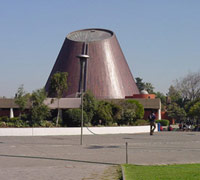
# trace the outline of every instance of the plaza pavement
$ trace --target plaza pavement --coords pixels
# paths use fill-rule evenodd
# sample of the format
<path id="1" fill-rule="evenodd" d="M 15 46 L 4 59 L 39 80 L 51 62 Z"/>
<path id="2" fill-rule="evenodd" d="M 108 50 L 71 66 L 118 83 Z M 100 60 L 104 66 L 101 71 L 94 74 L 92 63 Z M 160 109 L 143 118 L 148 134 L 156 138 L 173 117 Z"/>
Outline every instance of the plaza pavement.
<path id="1" fill-rule="evenodd" d="M 0 179 L 3 180 L 60 180 L 90 180 L 88 179 L 100 180 L 106 177 L 111 180 L 113 175 L 109 176 L 115 169 L 116 165 L 126 163 L 126 141 L 128 144 L 128 162 L 131 164 L 145 165 L 162 164 L 200 163 L 200 132 L 158 132 L 151 136 L 147 133 L 139 134 L 102 135 L 88 135 L 83 137 L 83 146 L 80 145 L 80 136 L 54 136 L 32 137 L 0 137 Z"/>

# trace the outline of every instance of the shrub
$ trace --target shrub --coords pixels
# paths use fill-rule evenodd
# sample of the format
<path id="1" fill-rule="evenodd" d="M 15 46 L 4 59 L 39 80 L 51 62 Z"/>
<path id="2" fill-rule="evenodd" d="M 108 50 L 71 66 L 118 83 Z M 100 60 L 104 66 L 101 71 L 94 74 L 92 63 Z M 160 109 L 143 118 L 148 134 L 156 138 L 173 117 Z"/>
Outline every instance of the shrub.
<path id="1" fill-rule="evenodd" d="M 6 127 L 16 127 L 15 124 L 16 123 L 11 122 L 7 122 L 6 125 Z"/>
<path id="2" fill-rule="evenodd" d="M 12 117 L 14 118 L 10 118 L 9 122 L 16 123 L 14 122 L 19 121 L 19 117 Z"/>
<path id="3" fill-rule="evenodd" d="M 113 124 L 113 116 L 112 107 L 112 103 L 111 103 L 107 101 L 102 101 L 104 100 L 98 102 L 98 104 L 97 109 L 91 123 L 93 124 L 91 125 L 105 125 L 109 126 Z"/>
<path id="4" fill-rule="evenodd" d="M 97 109 L 97 107 L 98 101 L 97 101 L 92 93 L 93 92 L 88 91 L 84 94 L 83 101 L 83 108 L 84 110 L 87 114 L 89 122 L 91 122 L 94 115 Z"/>
<path id="5" fill-rule="evenodd" d="M 136 119 L 136 113 L 131 109 L 126 109 L 123 111 L 122 118 L 121 119 L 123 124 L 128 125 L 133 125 Z"/>
<path id="6" fill-rule="evenodd" d="M 126 100 L 122 100 L 118 102 L 118 105 L 120 105 L 122 109 L 121 112 L 121 119 L 118 119 L 117 123 L 120 125 L 133 125 L 137 119 L 139 119 L 143 118 L 144 114 L 144 109 L 142 105 L 137 101 L 135 100 L 130 99 Z"/>
<path id="7" fill-rule="evenodd" d="M 46 99 L 46 93 L 44 89 L 40 89 L 35 91 L 34 91 L 31 96 L 31 101 L 32 105 L 31 110 L 31 117 L 32 123 L 35 127 L 35 125 L 40 125 L 40 123 L 46 119 L 50 114 L 50 110 L 48 106 L 44 104 L 44 100 Z"/>
<path id="8" fill-rule="evenodd" d="M 2 116 L 1 119 L 1 121 L 6 122 L 10 121 L 9 120 L 9 117 L 5 116 Z"/>
<path id="9" fill-rule="evenodd" d="M 129 103 L 137 105 L 136 106 L 136 118 L 138 119 L 143 118 L 144 114 L 144 109 L 143 105 L 138 102 L 137 100 L 132 100 L 130 99 L 126 101 Z"/>
<path id="10" fill-rule="evenodd" d="M 140 119 L 136 120 L 136 122 L 134 124 L 134 125 L 139 126 L 145 125 L 149 125 L 149 121 L 147 120 L 141 119 Z"/>
<path id="11" fill-rule="evenodd" d="M 5 122 L 0 122 L 0 127 L 7 127 L 7 126 Z"/>
<path id="12" fill-rule="evenodd" d="M 54 123 L 50 121 L 45 120 L 43 121 L 39 124 L 43 127 L 54 127 L 56 125 Z"/>
<path id="13" fill-rule="evenodd" d="M 62 126 L 63 122 L 63 120 L 59 117 L 57 120 L 57 114 L 55 118 L 54 116 L 52 123 L 56 126 L 56 120 L 58 122 L 57 126 Z"/>
<path id="14" fill-rule="evenodd" d="M 163 126 L 168 126 L 169 124 L 169 120 L 163 119 L 161 120 L 156 120 L 156 123 L 159 123 Z"/>
<path id="15" fill-rule="evenodd" d="M 81 109 L 69 109 L 65 111 L 64 110 L 63 119 L 63 124 L 64 126 L 73 127 L 80 127 L 81 125 L 81 113 L 82 113 Z M 83 110 L 83 116 L 84 124 L 87 124 L 88 123 L 88 119 L 87 115 Z"/>

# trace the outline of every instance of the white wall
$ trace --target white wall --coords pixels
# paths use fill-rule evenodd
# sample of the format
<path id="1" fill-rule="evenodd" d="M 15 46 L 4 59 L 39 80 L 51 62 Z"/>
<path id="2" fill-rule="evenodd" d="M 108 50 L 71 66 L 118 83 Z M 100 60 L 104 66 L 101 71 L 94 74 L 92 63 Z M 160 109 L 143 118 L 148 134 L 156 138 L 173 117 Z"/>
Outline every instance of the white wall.
<path id="1" fill-rule="evenodd" d="M 81 129 L 79 126 L 78 128 L 74 127 L 75 128 L 0 128 L 0 136 L 46 136 L 65 135 L 80 135 L 81 131 Z M 125 127 L 90 127 L 88 128 L 84 127 L 83 129 L 83 133 L 84 135 L 101 134 L 125 134 L 144 133 L 149 133 L 150 129 L 150 127 L 148 126 L 129 126 Z"/>

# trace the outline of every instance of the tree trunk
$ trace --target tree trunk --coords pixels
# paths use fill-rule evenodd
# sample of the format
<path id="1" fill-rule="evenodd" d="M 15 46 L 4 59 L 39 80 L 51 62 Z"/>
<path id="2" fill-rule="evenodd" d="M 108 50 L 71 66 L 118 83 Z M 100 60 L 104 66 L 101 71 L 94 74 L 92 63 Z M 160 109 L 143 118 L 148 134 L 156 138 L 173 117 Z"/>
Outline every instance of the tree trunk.
<path id="1" fill-rule="evenodd" d="M 56 122 L 56 126 L 58 126 L 58 122 L 60 117 L 60 114 L 59 101 L 60 100 L 59 97 L 57 103 L 58 101 L 58 109 Z"/>

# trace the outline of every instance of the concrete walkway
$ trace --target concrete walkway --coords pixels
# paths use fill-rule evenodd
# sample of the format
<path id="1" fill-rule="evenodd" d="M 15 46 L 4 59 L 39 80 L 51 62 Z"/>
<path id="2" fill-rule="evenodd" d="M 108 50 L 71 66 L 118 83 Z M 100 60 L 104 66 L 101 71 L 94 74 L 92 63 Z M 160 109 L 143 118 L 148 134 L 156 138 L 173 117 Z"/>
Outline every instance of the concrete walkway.
<path id="1" fill-rule="evenodd" d="M 146 133 L 142 134 L 110 135 L 89 135 L 83 137 L 83 146 L 80 145 L 80 136 L 74 136 L 22 137 L 0 137 L 0 174 L 1 180 L 46 180 L 50 179 L 57 180 L 83 180 L 92 179 L 96 180 L 107 179 L 114 179 L 115 165 L 126 163 L 126 154 L 125 143 L 128 142 L 128 159 L 129 163 L 142 165 L 155 164 L 196 163 L 200 163 L 200 133 L 196 132 L 159 132 L 152 136 Z M 110 173 L 114 178 L 108 177 Z"/>

